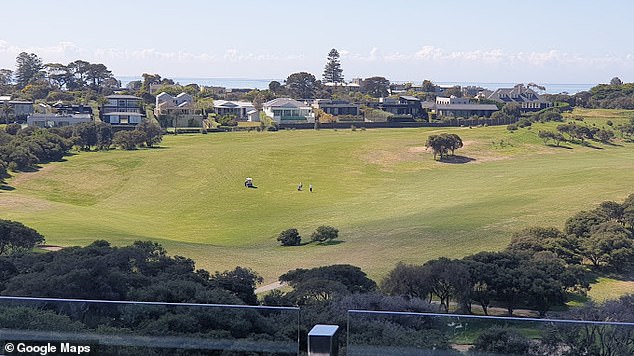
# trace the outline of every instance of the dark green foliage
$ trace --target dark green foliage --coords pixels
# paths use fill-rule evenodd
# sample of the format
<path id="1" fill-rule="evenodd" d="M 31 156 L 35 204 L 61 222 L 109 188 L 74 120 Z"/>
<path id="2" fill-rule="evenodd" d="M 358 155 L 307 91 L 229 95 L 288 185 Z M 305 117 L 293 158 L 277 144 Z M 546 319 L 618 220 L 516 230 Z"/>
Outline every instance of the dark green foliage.
<path id="1" fill-rule="evenodd" d="M 582 261 L 577 254 L 578 246 L 578 240 L 567 236 L 556 228 L 552 227 L 547 228 L 541 227 L 529 227 L 513 234 L 511 241 L 507 248 L 508 251 L 519 253 L 521 252 L 533 254 L 543 251 L 548 251 L 553 253 L 563 260 L 570 264 L 578 264 Z"/>
<path id="2" fill-rule="evenodd" d="M 396 266 L 381 283 L 381 291 L 388 295 L 397 296 L 405 296 L 411 298 L 415 298 L 426 299 L 432 291 L 431 284 L 431 277 L 429 269 L 421 266 L 399 263 Z"/>
<path id="3" fill-rule="evenodd" d="M 45 238 L 33 229 L 26 226 L 19 222 L 0 219 L 0 255 L 12 254 L 14 253 L 27 251 L 31 249 L 36 245 L 44 242 Z"/>
<path id="4" fill-rule="evenodd" d="M 144 132 L 137 130 L 130 131 L 119 131 L 115 133 L 112 143 L 117 146 L 126 150 L 131 150 L 135 149 L 145 143 L 147 138 Z"/>
<path id="5" fill-rule="evenodd" d="M 494 327 L 483 332 L 478 336 L 474 343 L 472 350 L 497 354 L 510 355 L 527 355 L 530 348 L 530 343 L 528 339 L 512 329 Z"/>
<path id="6" fill-rule="evenodd" d="M 376 289 L 376 283 L 368 278 L 366 274 L 359 268 L 351 265 L 333 265 L 307 269 L 298 269 L 290 271 L 279 277 L 280 281 L 288 283 L 295 290 L 288 296 L 297 304 L 304 304 L 327 301 L 332 299 L 337 296 L 346 295 L 352 293 L 367 293 Z"/>
<path id="7" fill-rule="evenodd" d="M 361 84 L 360 89 L 362 93 L 367 94 L 371 96 L 376 98 L 385 97 L 389 95 L 389 91 L 390 81 L 383 77 L 377 77 L 364 78 Z"/>
<path id="8" fill-rule="evenodd" d="M 337 50 L 333 48 L 329 53 L 328 56 L 323 75 L 323 79 L 324 83 L 344 83 L 343 73 L 340 62 L 339 58 L 339 54 Z"/>
<path id="9" fill-rule="evenodd" d="M 461 138 L 456 134 L 452 134 L 442 133 L 438 135 L 432 135 L 428 136 L 425 146 L 427 148 L 431 148 L 435 160 L 438 155 L 440 155 L 440 160 L 449 155 L 449 151 L 451 151 L 451 155 L 454 155 L 455 150 L 463 147 L 463 143 Z"/>
<path id="10" fill-rule="evenodd" d="M 607 221 L 609 219 L 605 216 L 601 215 L 594 211 L 581 211 L 570 218 L 566 221 L 565 226 L 565 233 L 568 234 L 574 235 L 578 237 L 586 237 L 590 236 L 593 227 Z"/>
<path id="11" fill-rule="evenodd" d="M 32 53 L 21 52 L 16 59 L 16 73 L 15 71 L 16 84 L 19 89 L 25 88 L 29 84 L 43 77 L 42 69 L 44 68 L 42 61 L 36 54 Z"/>
<path id="12" fill-rule="evenodd" d="M 301 244 L 301 237 L 297 229 L 293 228 L 291 228 L 281 232 L 277 238 L 277 242 L 278 240 L 282 246 L 297 246 Z"/>
<path id="13" fill-rule="evenodd" d="M 17 135 L 21 128 L 21 126 L 22 125 L 13 123 L 11 124 L 6 125 L 5 129 L 6 130 L 4 131 L 10 135 Z"/>
<path id="14" fill-rule="evenodd" d="M 311 234 L 311 241 L 318 242 L 325 242 L 335 240 L 338 236 L 339 230 L 334 227 L 322 225 L 317 228 L 316 231 Z"/>
<path id="15" fill-rule="evenodd" d="M 263 281 L 262 277 L 260 276 L 254 271 L 248 268 L 236 267 L 234 270 L 221 272 L 216 272 L 210 277 L 211 285 L 224 289 L 232 293 L 246 303 L 246 304 L 257 305 L 257 298 L 255 294 L 256 285 Z"/>
<path id="16" fill-rule="evenodd" d="M 219 117 L 216 118 L 216 121 L 222 126 L 237 126 L 238 124 L 236 120 L 235 121 L 236 116 L 231 114 L 227 114 L 229 115 L 223 115 Z"/>
<path id="17" fill-rule="evenodd" d="M 147 120 L 144 120 L 140 123 L 139 123 L 135 129 L 144 133 L 145 137 L 145 143 L 146 147 L 152 147 L 157 144 L 159 144 L 162 140 L 163 131 L 160 126 L 151 122 Z"/>
<path id="18" fill-rule="evenodd" d="M 314 98 L 317 91 L 321 89 L 321 83 L 316 79 L 314 75 L 306 72 L 300 72 L 289 75 L 285 82 L 285 86 L 286 90 L 292 98 L 299 99 L 310 99 Z"/>

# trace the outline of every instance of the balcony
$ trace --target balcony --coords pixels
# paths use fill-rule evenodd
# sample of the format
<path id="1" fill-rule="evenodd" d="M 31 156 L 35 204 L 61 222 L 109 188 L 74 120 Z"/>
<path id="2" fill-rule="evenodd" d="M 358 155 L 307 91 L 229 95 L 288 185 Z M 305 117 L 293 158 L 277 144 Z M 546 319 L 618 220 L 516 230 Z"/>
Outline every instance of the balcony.
<path id="1" fill-rule="evenodd" d="M 84 347 L 99 355 L 287 355 L 306 354 L 306 335 L 310 327 L 302 318 L 300 308 L 210 304 L 142 302 L 41 298 L 0 297 L 0 345 L 7 355 L 20 355 L 9 350 L 19 347 L 49 347 Z M 532 355 L 584 355 L 617 356 L 634 354 L 634 323 L 545 319 L 359 310 L 348 310 L 345 325 L 339 325 L 339 342 L 333 345 L 340 350 L 339 355 Z"/>

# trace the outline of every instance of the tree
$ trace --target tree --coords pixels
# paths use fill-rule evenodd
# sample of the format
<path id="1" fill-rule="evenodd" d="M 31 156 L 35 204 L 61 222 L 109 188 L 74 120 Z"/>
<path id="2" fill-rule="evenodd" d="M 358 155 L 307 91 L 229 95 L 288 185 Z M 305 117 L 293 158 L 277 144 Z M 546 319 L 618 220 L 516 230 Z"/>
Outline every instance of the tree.
<path id="1" fill-rule="evenodd" d="M 328 56 L 323 75 L 323 81 L 326 83 L 343 83 L 344 81 L 340 62 L 339 58 L 339 54 L 337 50 L 333 48 L 329 53 Z"/>
<path id="2" fill-rule="evenodd" d="M 456 134 L 451 134 L 443 133 L 439 135 L 432 135 L 428 136 L 427 140 L 425 145 L 427 149 L 431 148 L 435 159 L 439 154 L 441 161 L 445 155 L 447 156 L 450 149 L 453 156 L 456 149 L 463 147 L 463 143 L 460 137 Z"/>
<path id="3" fill-rule="evenodd" d="M 634 262 L 634 240 L 631 233 L 621 225 L 615 222 L 605 222 L 594 227 L 589 237 L 584 238 L 581 243 L 581 254 L 589 260 L 595 267 L 604 266 L 619 270 Z"/>
<path id="4" fill-rule="evenodd" d="M 32 53 L 21 52 L 16 59 L 16 70 L 15 74 L 16 78 L 16 83 L 19 89 L 23 88 L 28 84 L 33 82 L 43 77 L 43 73 L 42 71 L 44 67 L 42 61 L 36 54 Z"/>
<path id="5" fill-rule="evenodd" d="M 422 83 L 421 91 L 429 93 L 433 93 L 435 92 L 436 86 L 429 80 L 424 80 Z"/>
<path id="6" fill-rule="evenodd" d="M 9 254 L 32 249 L 36 245 L 44 242 L 45 238 L 35 230 L 26 226 L 19 222 L 0 219 L 0 255 Z"/>
<path id="7" fill-rule="evenodd" d="M 365 78 L 361 83 L 360 89 L 362 93 L 371 95 L 376 98 L 388 96 L 389 92 L 390 81 L 383 77 L 375 76 L 376 77 Z"/>
<path id="8" fill-rule="evenodd" d="M 519 117 L 521 113 L 521 105 L 517 103 L 513 102 L 511 102 L 504 105 L 501 110 L 502 112 L 510 117 L 515 118 Z"/>
<path id="9" fill-rule="evenodd" d="M 461 307 L 465 307 L 465 312 L 470 312 L 470 305 L 467 305 L 469 300 L 469 293 L 472 288 L 470 275 L 466 266 L 462 261 L 454 260 L 442 257 L 436 260 L 429 261 L 422 266 L 428 270 L 428 275 L 431 276 L 430 286 L 432 291 L 440 300 L 441 308 L 448 312 L 449 308 L 449 303 L 452 298 L 456 298 Z"/>
<path id="10" fill-rule="evenodd" d="M 616 77 L 615 77 L 610 80 L 610 85 L 613 86 L 619 86 L 623 85 L 623 83 L 620 78 Z"/>
<path id="11" fill-rule="evenodd" d="M 96 127 L 94 123 L 88 122 L 90 123 L 84 123 L 78 124 L 73 126 L 73 135 L 76 146 L 83 150 L 90 151 L 91 147 L 97 145 L 97 132 Z"/>
<path id="12" fill-rule="evenodd" d="M 282 94 L 284 90 L 284 88 L 281 83 L 280 83 L 277 81 L 271 81 L 268 86 L 269 89 L 273 94 L 278 95 Z"/>
<path id="13" fill-rule="evenodd" d="M 565 233 L 574 235 L 578 237 L 589 237 L 594 227 L 598 225 L 607 221 L 609 219 L 605 216 L 601 215 L 594 211 L 581 211 L 576 214 L 568 219 L 565 223 Z"/>
<path id="14" fill-rule="evenodd" d="M 311 236 L 311 241 L 323 243 L 321 242 L 331 241 L 337 238 L 339 230 L 334 227 L 330 226 L 322 225 L 317 228 L 315 232 Z"/>
<path id="15" fill-rule="evenodd" d="M 145 143 L 146 147 L 152 147 L 157 144 L 158 144 L 162 141 L 162 137 L 163 131 L 160 126 L 147 120 L 144 120 L 140 123 L 139 123 L 135 129 L 141 132 L 145 135 Z"/>
<path id="16" fill-rule="evenodd" d="M 482 352 L 489 354 L 518 355 L 527 355 L 530 348 L 530 340 L 518 333 L 518 332 L 511 329 L 498 327 L 493 327 L 482 332 L 477 338 L 474 343 L 472 350 Z"/>
<path id="17" fill-rule="evenodd" d="M 388 295 L 395 296 L 404 296 L 408 298 L 414 298 L 427 299 L 432 290 L 431 285 L 431 276 L 428 269 L 422 266 L 410 265 L 399 262 L 396 266 L 381 283 L 381 290 Z"/>
<path id="18" fill-rule="evenodd" d="M 293 228 L 291 228 L 281 232 L 277 238 L 277 242 L 278 240 L 280 242 L 282 246 L 296 246 L 300 245 L 301 241 L 301 237 L 297 229 Z"/>
<path id="19" fill-rule="evenodd" d="M 2 115 L 4 118 L 5 124 L 9 125 L 9 119 L 14 113 L 14 107 L 8 104 L 10 103 L 7 102 L 3 102 L 1 110 L 2 110 Z"/>
<path id="20" fill-rule="evenodd" d="M 295 288 L 304 283 L 311 280 L 327 280 L 336 281 L 342 284 L 351 293 L 367 293 L 376 289 L 376 283 L 367 277 L 366 273 L 362 271 L 359 267 L 344 264 L 342 265 L 336 265 L 324 266 L 311 269 L 296 269 L 288 272 L 280 276 L 279 279 L 282 282 L 286 282 L 291 286 Z"/>
<path id="21" fill-rule="evenodd" d="M 246 303 L 252 305 L 257 305 L 257 297 L 255 293 L 256 286 L 263 281 L 263 278 L 251 269 L 237 266 L 234 270 L 221 272 L 215 272 L 210 279 L 212 284 L 231 292 Z"/>
<path id="22" fill-rule="evenodd" d="M 298 99 L 309 99 L 313 98 L 317 90 L 320 88 L 321 84 L 316 80 L 315 76 L 309 73 L 305 72 L 300 72 L 289 75 L 285 82 L 285 86 L 291 97 Z"/>
<path id="23" fill-rule="evenodd" d="M 119 131 L 114 134 L 113 144 L 126 150 L 132 150 L 145 143 L 147 139 L 145 133 L 139 130 L 134 130 L 130 131 Z"/>

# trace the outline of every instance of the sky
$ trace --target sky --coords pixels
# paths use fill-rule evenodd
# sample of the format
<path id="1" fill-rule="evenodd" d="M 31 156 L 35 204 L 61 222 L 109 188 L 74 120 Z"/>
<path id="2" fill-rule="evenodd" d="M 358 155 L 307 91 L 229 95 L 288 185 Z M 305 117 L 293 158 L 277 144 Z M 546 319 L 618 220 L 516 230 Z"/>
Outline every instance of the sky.
<path id="1" fill-rule="evenodd" d="M 630 37 L 634 30 L 634 1 L 538 0 L 420 1 L 392 0 L 384 1 L 364 0 L 277 1 L 273 0 L 201 1 L 185 0 L 174 1 L 118 0 L 101 1 L 79 0 L 17 0 L 3 2 L 0 26 L 0 68 L 15 69 L 15 58 L 22 51 L 35 53 L 46 63 L 68 63 L 78 59 L 104 64 L 118 77 L 139 76 L 143 73 L 157 73 L 164 77 L 282 79 L 295 72 L 307 71 L 320 78 L 330 49 L 338 49 L 345 79 L 383 76 L 394 81 L 412 81 L 502 83 L 606 83 L 616 75 L 626 82 L 634 81 L 634 48 Z"/>

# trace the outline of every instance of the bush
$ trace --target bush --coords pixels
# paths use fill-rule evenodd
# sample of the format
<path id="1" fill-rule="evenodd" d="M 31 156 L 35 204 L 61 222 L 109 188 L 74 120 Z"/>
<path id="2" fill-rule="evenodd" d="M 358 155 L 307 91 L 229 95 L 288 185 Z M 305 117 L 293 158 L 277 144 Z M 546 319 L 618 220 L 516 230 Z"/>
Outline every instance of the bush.
<path id="1" fill-rule="evenodd" d="M 297 229 L 293 228 L 292 228 L 285 230 L 280 233 L 277 239 L 281 244 L 283 246 L 296 246 L 300 245 L 301 241 L 301 237 Z"/>
<path id="2" fill-rule="evenodd" d="M 524 355 L 528 353 L 530 346 L 529 340 L 514 330 L 498 327 L 494 327 L 481 333 L 474 343 L 473 350 L 480 351 L 489 352 L 497 354 L 520 355 Z"/>
<path id="3" fill-rule="evenodd" d="M 337 238 L 339 230 L 334 227 L 322 225 L 317 228 L 315 232 L 311 236 L 311 240 L 315 242 L 325 242 Z"/>
<path id="4" fill-rule="evenodd" d="M 518 126 L 515 124 L 511 124 L 507 125 L 507 130 L 510 131 L 514 131 L 518 130 Z"/>

